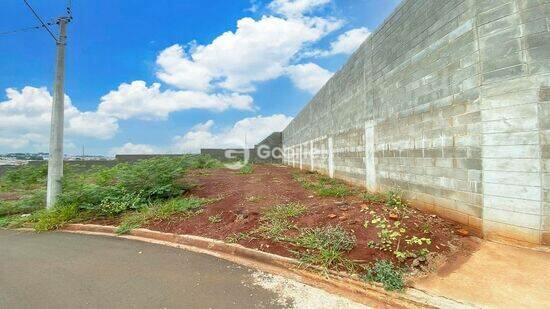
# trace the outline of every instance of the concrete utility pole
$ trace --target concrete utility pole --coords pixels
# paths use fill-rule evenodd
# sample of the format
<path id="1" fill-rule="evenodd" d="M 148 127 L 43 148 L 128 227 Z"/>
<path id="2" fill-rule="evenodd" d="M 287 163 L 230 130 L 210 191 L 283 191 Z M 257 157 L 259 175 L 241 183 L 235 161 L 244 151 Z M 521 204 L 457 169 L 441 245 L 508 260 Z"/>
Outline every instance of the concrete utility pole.
<path id="1" fill-rule="evenodd" d="M 47 185 L 47 208 L 51 208 L 55 205 L 58 196 L 61 192 L 61 181 L 63 174 L 63 142 L 64 120 L 64 89 L 65 67 L 65 50 L 67 37 L 66 32 L 66 27 L 71 18 L 67 17 L 60 17 L 57 23 L 60 27 L 59 37 L 56 41 L 57 48 L 55 80 L 51 120 L 50 136 Z"/>

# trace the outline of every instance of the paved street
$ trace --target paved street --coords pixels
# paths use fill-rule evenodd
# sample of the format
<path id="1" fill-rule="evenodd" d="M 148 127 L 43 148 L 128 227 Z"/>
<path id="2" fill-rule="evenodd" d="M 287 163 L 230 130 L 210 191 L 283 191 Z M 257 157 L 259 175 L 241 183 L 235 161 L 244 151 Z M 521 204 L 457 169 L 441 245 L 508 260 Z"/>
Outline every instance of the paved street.
<path id="1" fill-rule="evenodd" d="M 129 240 L 98 236 L 80 235 L 64 233 L 38 233 L 0 230 L 0 308 L 276 308 L 280 307 L 313 308 L 345 308 L 358 306 L 354 303 L 293 281 L 269 275 L 216 258 L 175 248 Z"/>

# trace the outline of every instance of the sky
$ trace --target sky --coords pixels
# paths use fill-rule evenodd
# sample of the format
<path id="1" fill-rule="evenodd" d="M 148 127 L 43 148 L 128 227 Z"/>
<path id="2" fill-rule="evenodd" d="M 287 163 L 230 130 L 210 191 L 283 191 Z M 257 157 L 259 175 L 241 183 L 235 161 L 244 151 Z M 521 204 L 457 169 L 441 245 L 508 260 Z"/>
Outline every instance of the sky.
<path id="1" fill-rule="evenodd" d="M 68 26 L 65 91 L 65 154 L 80 154 L 83 148 L 86 154 L 113 155 L 117 153 L 179 153 L 198 152 L 201 147 L 233 147 L 252 146 L 274 131 L 281 131 L 360 45 L 399 4 L 398 0 L 139 0 L 72 0 L 73 21 Z M 44 29 L 5 34 L 3 32 L 39 25 L 22 0 L 1 0 L 0 8 L 0 153 L 17 152 L 47 152 L 55 62 L 55 42 Z M 65 13 L 66 0 L 28 0 L 43 19 L 50 21 Z M 51 30 L 58 33 L 55 24 Z"/>

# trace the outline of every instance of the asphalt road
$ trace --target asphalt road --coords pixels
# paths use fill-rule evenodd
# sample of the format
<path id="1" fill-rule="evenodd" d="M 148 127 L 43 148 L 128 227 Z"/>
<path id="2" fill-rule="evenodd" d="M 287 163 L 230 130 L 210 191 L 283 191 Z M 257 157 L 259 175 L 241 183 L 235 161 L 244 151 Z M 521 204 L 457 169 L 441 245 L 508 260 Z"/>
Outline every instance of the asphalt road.
<path id="1" fill-rule="evenodd" d="M 55 233 L 36 234 L 29 232 L 0 230 L 0 308 L 273 308 L 280 307 L 275 293 L 252 283 L 251 276 L 253 270 L 213 257 L 164 246 L 108 237 Z"/>

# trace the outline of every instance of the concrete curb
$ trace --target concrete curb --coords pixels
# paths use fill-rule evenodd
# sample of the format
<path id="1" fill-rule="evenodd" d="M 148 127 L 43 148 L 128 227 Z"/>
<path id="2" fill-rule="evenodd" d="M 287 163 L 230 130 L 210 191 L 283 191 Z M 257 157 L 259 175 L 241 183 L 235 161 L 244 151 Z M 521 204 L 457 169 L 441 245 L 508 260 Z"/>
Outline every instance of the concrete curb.
<path id="1" fill-rule="evenodd" d="M 300 262 L 294 259 L 280 256 L 234 244 L 229 244 L 222 241 L 191 235 L 183 235 L 159 232 L 146 229 L 135 229 L 128 235 L 116 235 L 116 227 L 86 224 L 68 224 L 60 231 L 74 233 L 109 236 L 142 241 L 180 248 L 194 252 L 206 254 L 230 261 L 245 266 L 292 279 L 308 285 L 323 289 L 328 292 L 346 297 L 354 301 L 378 308 L 390 307 L 395 308 L 471 308 L 471 305 L 458 302 L 447 298 L 431 295 L 423 291 L 411 288 L 407 288 L 405 292 L 399 293 L 385 291 L 379 284 L 367 284 L 361 281 L 355 280 L 345 273 L 333 272 L 327 277 L 308 271 L 300 267 Z"/>

